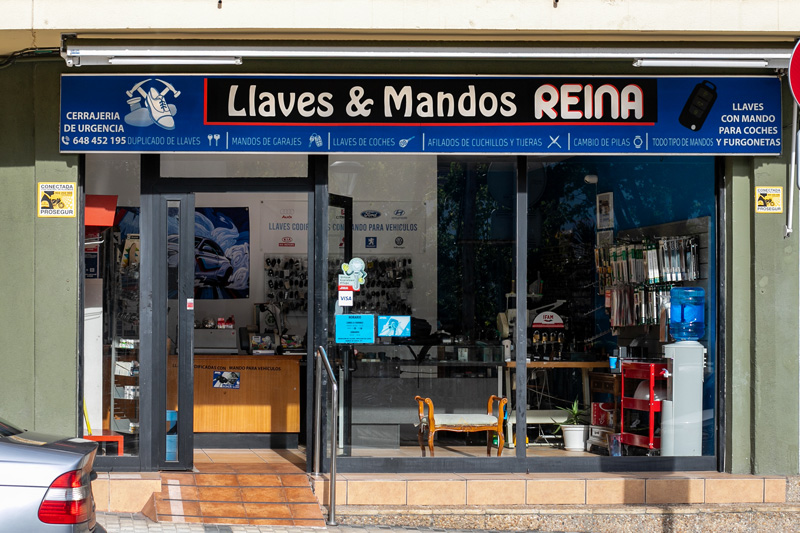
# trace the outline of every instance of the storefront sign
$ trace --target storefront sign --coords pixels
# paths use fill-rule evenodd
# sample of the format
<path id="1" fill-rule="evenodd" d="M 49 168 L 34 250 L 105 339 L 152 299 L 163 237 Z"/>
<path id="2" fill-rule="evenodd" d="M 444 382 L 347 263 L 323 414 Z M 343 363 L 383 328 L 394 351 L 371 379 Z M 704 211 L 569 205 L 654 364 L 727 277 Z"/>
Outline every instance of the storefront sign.
<path id="1" fill-rule="evenodd" d="M 362 76 L 86 75 L 62 75 L 60 145 L 62 153 L 118 152 L 417 153 L 598 154 L 698 154 L 779 155 L 781 150 L 781 94 L 779 77 L 526 77 Z"/>
<path id="2" fill-rule="evenodd" d="M 782 200 L 783 188 L 782 186 L 774 186 L 770 187 L 758 186 L 755 189 L 755 206 L 756 213 L 783 213 L 783 204 Z"/>
<path id="3" fill-rule="evenodd" d="M 335 342 L 341 344 L 373 344 L 375 340 L 374 315 L 346 314 L 335 315 L 335 325 L 336 329 L 335 336 Z"/>
<path id="4" fill-rule="evenodd" d="M 64 183 L 40 182 L 37 189 L 38 211 L 38 217 L 45 218 L 73 218 L 76 216 L 75 205 L 75 183 Z"/>

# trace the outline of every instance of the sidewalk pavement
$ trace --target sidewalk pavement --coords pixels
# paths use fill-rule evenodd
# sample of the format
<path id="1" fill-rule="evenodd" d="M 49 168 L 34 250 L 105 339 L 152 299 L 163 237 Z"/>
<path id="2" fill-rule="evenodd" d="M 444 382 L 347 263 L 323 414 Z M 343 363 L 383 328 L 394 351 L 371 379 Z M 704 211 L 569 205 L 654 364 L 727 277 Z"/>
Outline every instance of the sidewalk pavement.
<path id="1" fill-rule="evenodd" d="M 407 527 L 378 525 L 362 526 L 345 525 L 329 526 L 325 529 L 305 527 L 233 525 L 186 523 L 162 523 L 154 522 L 140 514 L 124 513 L 97 513 L 97 522 L 104 527 L 108 533 L 318 533 L 326 531 L 333 533 L 371 533 L 414 532 L 427 533 L 475 533 L 475 530 L 459 529 L 447 529 L 416 527 Z"/>
<path id="2" fill-rule="evenodd" d="M 138 513 L 97 513 L 97 521 L 109 533 L 371 533 L 435 532 L 440 533 L 473 533 L 477 531 L 554 532 L 629 533 L 662 533 L 668 531 L 746 533 L 781 533 L 800 532 L 800 503 L 778 504 L 677 506 L 625 506 L 618 508 L 584 506 L 534 509 L 527 508 L 438 510 L 424 509 L 416 512 L 402 509 L 384 510 L 374 516 L 363 510 L 351 516 L 336 514 L 339 525 L 322 528 L 291 526 L 239 525 L 155 522 Z M 445 527 L 429 527 L 421 524 L 434 522 L 456 525 L 459 516 L 467 528 Z M 444 512 L 443 516 L 433 517 L 439 512 Z"/>

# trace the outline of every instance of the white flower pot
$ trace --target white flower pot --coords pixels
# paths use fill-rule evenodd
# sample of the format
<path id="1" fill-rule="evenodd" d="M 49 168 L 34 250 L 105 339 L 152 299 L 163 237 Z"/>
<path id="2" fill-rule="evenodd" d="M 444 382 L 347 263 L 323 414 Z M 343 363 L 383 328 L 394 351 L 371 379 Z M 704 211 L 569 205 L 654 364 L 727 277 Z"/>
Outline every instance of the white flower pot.
<path id="1" fill-rule="evenodd" d="M 589 426 L 585 425 L 562 425 L 561 429 L 563 437 L 564 449 L 568 451 L 584 451 L 585 447 L 585 443 L 588 438 Z"/>

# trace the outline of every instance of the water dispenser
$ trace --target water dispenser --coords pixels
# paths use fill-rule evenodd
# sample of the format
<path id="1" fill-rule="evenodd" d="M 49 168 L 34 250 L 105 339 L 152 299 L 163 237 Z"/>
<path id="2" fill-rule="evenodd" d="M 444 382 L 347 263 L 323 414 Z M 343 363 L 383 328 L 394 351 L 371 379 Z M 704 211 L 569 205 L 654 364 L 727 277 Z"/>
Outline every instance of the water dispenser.
<path id="1" fill-rule="evenodd" d="M 670 333 L 676 342 L 664 346 L 664 356 L 668 361 L 668 384 L 667 399 L 662 402 L 662 456 L 698 456 L 702 454 L 702 421 L 703 413 L 702 396 L 705 348 L 698 340 L 705 334 L 704 321 L 704 289 L 695 287 L 677 287 L 670 290 Z"/>
<path id="2" fill-rule="evenodd" d="M 670 290 L 670 324 L 669 328 L 671 336 L 677 341 L 696 341 L 703 337 L 705 331 L 704 322 L 705 298 L 704 289 L 699 287 L 675 287 Z"/>

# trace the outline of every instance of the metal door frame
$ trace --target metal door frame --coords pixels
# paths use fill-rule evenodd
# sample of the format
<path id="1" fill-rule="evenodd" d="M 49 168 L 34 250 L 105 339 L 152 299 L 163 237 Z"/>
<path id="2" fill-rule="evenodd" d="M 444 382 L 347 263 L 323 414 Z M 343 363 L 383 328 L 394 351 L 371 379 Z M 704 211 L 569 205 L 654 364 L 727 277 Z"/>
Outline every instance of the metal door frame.
<path id="1" fill-rule="evenodd" d="M 142 325 L 140 340 L 140 394 L 140 434 L 150 436 L 140 440 L 141 471 L 151 471 L 165 469 L 191 469 L 193 464 L 193 414 L 178 417 L 178 461 L 166 462 L 166 405 L 167 369 L 166 320 L 160 315 L 159 302 L 167 301 L 166 223 L 166 205 L 169 200 L 181 201 L 182 214 L 184 205 L 194 211 L 194 194 L 200 193 L 250 192 L 257 193 L 307 193 L 309 220 L 315 213 L 314 177 L 319 167 L 327 180 L 327 156 L 309 156 L 308 176 L 300 178 L 208 178 L 160 177 L 160 154 L 141 154 L 141 208 L 140 223 L 142 263 L 140 285 L 140 321 Z M 179 363 L 179 406 L 193 413 L 193 356 Z M 193 246 L 181 248 L 180 266 L 185 266 L 180 275 L 181 302 L 193 294 Z M 186 335 L 181 338 L 182 345 L 193 347 L 193 321 L 182 306 L 178 329 Z M 194 235 L 194 216 L 181 216 L 181 236 Z M 316 240 L 316 225 L 309 223 L 307 256 L 313 259 Z M 306 383 L 313 383 L 313 344 L 308 343 L 307 368 Z M 307 408 L 305 424 L 307 436 L 312 430 L 312 410 Z M 314 331 L 316 313 L 309 312 L 308 331 Z M 306 405 L 313 405 L 313 387 L 307 386 Z M 316 281 L 314 261 L 309 260 L 309 278 Z"/>

